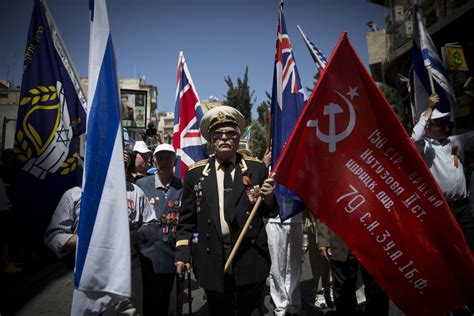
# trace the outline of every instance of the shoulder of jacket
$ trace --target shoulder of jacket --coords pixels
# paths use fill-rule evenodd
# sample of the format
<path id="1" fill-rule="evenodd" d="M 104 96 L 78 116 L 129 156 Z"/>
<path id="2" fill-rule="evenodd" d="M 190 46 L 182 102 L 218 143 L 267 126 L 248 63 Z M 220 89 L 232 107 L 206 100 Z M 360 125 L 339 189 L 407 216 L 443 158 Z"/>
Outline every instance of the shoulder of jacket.
<path id="1" fill-rule="evenodd" d="M 205 159 L 201 160 L 195 163 L 188 168 L 188 171 L 190 171 L 199 167 L 205 166 L 207 163 L 209 159 Z"/>
<path id="2" fill-rule="evenodd" d="M 247 161 L 254 162 L 258 163 L 263 164 L 263 162 L 257 158 L 247 156 L 243 156 L 243 158 L 247 163 Z"/>
<path id="3" fill-rule="evenodd" d="M 155 175 L 148 175 L 146 176 L 141 178 L 136 181 L 135 185 L 139 186 L 140 187 L 149 183 L 154 182 Z"/>

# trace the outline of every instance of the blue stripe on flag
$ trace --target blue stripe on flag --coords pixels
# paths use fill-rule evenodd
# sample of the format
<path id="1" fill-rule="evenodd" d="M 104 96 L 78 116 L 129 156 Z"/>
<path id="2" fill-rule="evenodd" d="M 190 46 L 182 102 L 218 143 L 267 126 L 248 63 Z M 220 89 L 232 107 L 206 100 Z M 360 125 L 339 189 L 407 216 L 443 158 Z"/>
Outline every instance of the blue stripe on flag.
<path id="1" fill-rule="evenodd" d="M 77 251 L 75 281 L 75 287 L 79 285 L 91 238 L 107 175 L 113 149 L 119 128 L 120 118 L 120 111 L 118 106 L 111 106 L 111 104 L 119 104 L 118 92 L 117 90 L 118 84 L 115 72 L 115 60 L 112 47 L 111 37 L 109 35 L 102 65 L 97 82 L 96 92 L 90 107 L 89 121 L 88 125 L 85 162 L 86 171 L 85 169 L 86 176 L 83 195 L 81 204 L 81 209 L 87 209 L 87 212 L 81 212 L 81 220 L 79 224 L 79 234 L 81 239 Z"/>
<path id="2" fill-rule="evenodd" d="M 428 71 L 425 65 L 425 61 L 427 61 L 433 75 L 433 82 L 435 90 L 440 99 L 437 109 L 444 113 L 454 111 L 455 99 L 454 93 L 447 78 L 447 74 L 441 61 L 435 46 L 429 34 L 426 30 L 421 20 L 421 15 L 416 1 L 415 1 L 413 14 L 414 18 L 413 51 L 413 58 L 414 72 L 418 78 L 423 87 L 424 91 L 417 91 L 417 85 L 415 81 L 415 95 L 417 115 L 419 115 L 425 110 L 428 96 L 432 94 L 429 78 Z M 447 90 L 439 84 L 440 82 L 447 85 Z M 455 118 L 452 114 L 451 119 Z M 425 93 L 426 97 L 422 97 Z"/>

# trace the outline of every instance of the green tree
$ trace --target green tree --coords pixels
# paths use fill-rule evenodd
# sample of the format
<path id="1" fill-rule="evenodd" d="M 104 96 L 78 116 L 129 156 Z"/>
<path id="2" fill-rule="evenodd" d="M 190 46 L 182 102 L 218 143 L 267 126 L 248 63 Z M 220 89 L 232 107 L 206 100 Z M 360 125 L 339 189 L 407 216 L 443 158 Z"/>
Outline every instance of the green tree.
<path id="1" fill-rule="evenodd" d="M 267 97 L 267 100 L 261 102 L 259 106 L 257 107 L 258 121 L 265 129 L 268 129 L 269 121 L 270 123 L 271 100 L 271 96 L 267 90 L 265 93 Z"/>
<path id="2" fill-rule="evenodd" d="M 251 129 L 251 134 L 249 144 L 249 148 L 253 155 L 258 158 L 262 159 L 264 154 L 267 147 L 267 133 L 264 127 L 260 124 L 258 120 L 256 120 L 252 122 Z"/>
<path id="3" fill-rule="evenodd" d="M 321 73 L 318 69 L 317 74 L 313 75 L 314 83 L 313 81 L 313 86 L 309 87 L 305 87 L 307 94 L 308 92 L 308 98 L 310 94 L 311 96 L 312 91 L 320 77 Z"/>
<path id="4" fill-rule="evenodd" d="M 228 90 L 225 98 L 224 104 L 235 108 L 242 113 L 246 120 L 246 125 L 248 125 L 252 122 L 251 113 L 253 103 L 252 99 L 255 91 L 250 92 L 250 88 L 248 84 L 248 67 L 246 67 L 245 73 L 243 79 L 237 77 L 237 83 L 235 86 L 230 76 L 223 78 L 228 86 Z"/>

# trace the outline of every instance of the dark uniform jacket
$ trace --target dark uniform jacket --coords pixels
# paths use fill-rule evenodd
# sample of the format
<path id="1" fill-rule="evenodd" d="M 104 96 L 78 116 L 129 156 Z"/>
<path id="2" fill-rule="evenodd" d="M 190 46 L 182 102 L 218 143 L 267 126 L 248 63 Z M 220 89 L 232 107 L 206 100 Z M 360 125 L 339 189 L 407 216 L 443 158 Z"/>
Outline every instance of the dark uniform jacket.
<path id="1" fill-rule="evenodd" d="M 191 262 L 191 239 L 193 233 L 198 232 L 198 242 L 192 246 L 192 262 L 197 280 L 200 286 L 207 290 L 224 291 L 224 267 L 225 263 L 224 246 L 221 230 L 215 163 L 215 157 L 211 156 L 208 160 L 200 161 L 188 169 L 184 183 L 182 205 L 179 211 L 178 236 L 175 261 Z M 262 202 L 258 211 L 233 261 L 232 269 L 237 286 L 256 283 L 264 280 L 268 276 L 271 263 L 267 243 L 267 238 L 264 225 L 264 217 L 274 217 L 278 212 L 278 205 L 275 198 L 271 206 L 267 206 Z M 253 207 L 247 193 L 248 189 L 256 185 L 261 186 L 268 175 L 268 171 L 263 163 L 255 159 L 237 155 L 231 199 L 233 202 L 231 212 L 226 212 L 225 216 L 230 230 L 230 239 L 233 247 Z M 247 176 L 250 180 L 250 184 L 244 185 L 243 177 Z"/>
<path id="2" fill-rule="evenodd" d="M 180 203 L 182 192 L 182 183 L 180 179 L 173 176 L 170 183 L 166 196 L 164 191 L 160 188 L 156 188 L 155 175 L 151 175 L 137 181 L 137 185 L 143 190 L 155 212 L 159 224 L 149 228 L 154 230 L 154 237 L 152 241 L 147 243 L 142 246 L 141 253 L 152 261 L 153 267 L 155 273 L 175 273 L 176 269 L 174 262 L 174 255 L 176 239 L 177 213 Z"/>

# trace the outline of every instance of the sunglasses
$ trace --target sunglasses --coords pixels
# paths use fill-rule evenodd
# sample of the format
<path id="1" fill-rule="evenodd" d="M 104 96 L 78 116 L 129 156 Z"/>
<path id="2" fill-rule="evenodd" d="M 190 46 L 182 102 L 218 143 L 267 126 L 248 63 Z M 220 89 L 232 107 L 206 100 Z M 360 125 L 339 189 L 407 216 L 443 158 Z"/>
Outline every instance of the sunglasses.
<path id="1" fill-rule="evenodd" d="M 227 131 L 216 131 L 212 133 L 212 138 L 215 140 L 222 139 L 222 138 L 225 134 L 226 138 L 235 138 L 238 136 L 238 132 L 235 130 L 231 130 Z"/>

